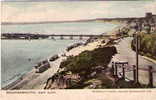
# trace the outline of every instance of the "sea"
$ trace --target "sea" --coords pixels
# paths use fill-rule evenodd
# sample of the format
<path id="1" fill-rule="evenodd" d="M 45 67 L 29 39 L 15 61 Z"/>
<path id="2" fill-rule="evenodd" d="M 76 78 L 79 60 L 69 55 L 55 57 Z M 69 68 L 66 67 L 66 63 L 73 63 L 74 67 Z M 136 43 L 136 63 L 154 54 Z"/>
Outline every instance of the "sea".
<path id="1" fill-rule="evenodd" d="M 1 87 L 4 87 L 20 78 L 23 75 L 32 70 L 33 66 L 37 64 L 39 62 L 55 54 L 58 54 L 64 52 L 67 46 L 77 42 L 85 42 L 82 40 L 77 39 L 71 40 L 67 39 L 63 40 L 55 39 L 56 40 L 48 39 L 28 40 L 10 40 L 4 39 L 6 40 L 1 40 Z M 89 22 L 74 22 L 54 23 L 34 24 L 20 24 L 2 25 L 1 29 L 2 33 L 25 33 L 50 34 L 99 34 L 106 33 L 119 26 L 121 25 L 117 24 L 114 24 L 101 22 L 91 21 Z"/>

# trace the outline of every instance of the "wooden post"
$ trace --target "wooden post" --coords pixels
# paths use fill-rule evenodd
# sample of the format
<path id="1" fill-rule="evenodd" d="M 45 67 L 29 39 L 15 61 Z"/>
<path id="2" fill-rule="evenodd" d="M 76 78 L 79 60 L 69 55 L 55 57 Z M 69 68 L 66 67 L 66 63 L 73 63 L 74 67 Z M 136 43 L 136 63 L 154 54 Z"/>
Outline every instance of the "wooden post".
<path id="1" fill-rule="evenodd" d="M 139 64 L 138 61 L 139 63 L 138 54 L 139 56 L 138 47 L 138 35 L 137 34 L 135 35 L 136 39 L 136 83 L 139 83 L 139 77 L 138 79 L 139 73 L 138 68 Z"/>
<path id="2" fill-rule="evenodd" d="M 61 35 L 60 38 L 62 40 L 65 38 Z"/>
<path id="3" fill-rule="evenodd" d="M 115 62 L 115 77 L 118 77 L 118 73 L 117 64 Z"/>
<path id="4" fill-rule="evenodd" d="M 73 40 L 73 36 L 70 36 L 70 39 Z"/>
<path id="5" fill-rule="evenodd" d="M 94 36 L 91 36 L 88 38 L 93 39 Z"/>
<path id="6" fill-rule="evenodd" d="M 122 77 L 125 81 L 125 69 L 123 65 L 122 69 L 123 73 L 122 71 Z"/>
<path id="7" fill-rule="evenodd" d="M 112 74 L 114 77 L 114 62 L 112 62 Z"/>
<path id="8" fill-rule="evenodd" d="M 136 81 L 136 67 L 137 66 L 133 65 L 133 77 L 135 83 Z"/>
<path id="9" fill-rule="evenodd" d="M 83 38 L 82 34 L 81 36 L 80 34 L 80 40 L 84 39 Z"/>
<path id="10" fill-rule="evenodd" d="M 55 39 L 52 35 L 51 38 L 51 39 Z"/>
<path id="11" fill-rule="evenodd" d="M 70 87 L 71 83 L 71 78 L 67 79 L 67 83 L 66 81 L 67 87 Z"/>
<path id="12" fill-rule="evenodd" d="M 147 67 L 149 68 L 149 84 L 148 82 L 149 87 L 153 88 L 153 75 L 152 68 L 153 70 L 152 66 Z"/>

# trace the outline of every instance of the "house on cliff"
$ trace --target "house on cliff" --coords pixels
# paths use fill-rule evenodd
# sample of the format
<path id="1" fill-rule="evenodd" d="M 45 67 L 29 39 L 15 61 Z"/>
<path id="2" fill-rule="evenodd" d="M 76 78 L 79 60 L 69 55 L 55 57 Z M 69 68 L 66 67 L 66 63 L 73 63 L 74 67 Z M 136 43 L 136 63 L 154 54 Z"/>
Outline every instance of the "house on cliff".
<path id="1" fill-rule="evenodd" d="M 145 33 L 149 33 L 156 32 L 156 15 L 154 15 L 151 13 L 146 13 L 146 16 L 142 19 L 142 23 L 140 24 L 142 28 L 141 31 L 141 32 Z"/>
<path id="2" fill-rule="evenodd" d="M 131 34 L 133 34 L 138 31 L 140 31 L 142 33 L 151 33 L 156 32 L 156 15 L 154 15 L 151 13 L 146 13 L 145 17 L 136 18 L 134 19 L 129 23 L 128 22 L 129 26 L 130 30 L 131 28 Z"/>

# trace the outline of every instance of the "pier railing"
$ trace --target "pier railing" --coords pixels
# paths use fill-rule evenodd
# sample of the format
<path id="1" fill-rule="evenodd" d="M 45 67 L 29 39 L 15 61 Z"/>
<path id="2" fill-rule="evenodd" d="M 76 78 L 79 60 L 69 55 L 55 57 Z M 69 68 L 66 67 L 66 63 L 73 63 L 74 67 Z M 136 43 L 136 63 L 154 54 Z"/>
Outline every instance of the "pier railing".
<path id="1" fill-rule="evenodd" d="M 134 81 L 135 83 L 139 83 L 139 80 L 136 80 L 139 78 L 136 78 L 140 76 L 137 74 L 137 70 L 135 65 L 132 65 L 132 66 L 127 63 L 129 62 L 112 62 L 112 73 L 115 78 L 120 78 L 125 80 L 128 79 L 130 81 Z M 148 72 L 148 78 L 147 76 L 148 80 L 148 84 L 147 85 L 151 88 L 155 87 L 154 86 L 154 80 L 153 79 L 154 75 L 152 74 L 156 73 L 156 70 L 153 69 L 153 66 L 147 66 L 147 68 L 139 68 L 139 71 L 144 71 Z M 131 76 L 132 80 L 127 77 L 126 78 L 126 74 L 127 72 L 131 72 L 132 74 L 132 78 Z"/>

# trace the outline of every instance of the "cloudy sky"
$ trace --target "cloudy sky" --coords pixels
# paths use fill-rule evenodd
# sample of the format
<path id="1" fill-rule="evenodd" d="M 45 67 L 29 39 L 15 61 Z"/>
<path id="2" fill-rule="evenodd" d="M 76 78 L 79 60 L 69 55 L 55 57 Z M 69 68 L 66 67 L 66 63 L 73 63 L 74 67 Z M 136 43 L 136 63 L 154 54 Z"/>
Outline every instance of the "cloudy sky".
<path id="1" fill-rule="evenodd" d="M 90 2 L 84 1 L 86 2 L 79 2 L 75 1 L 77 2 L 3 2 L 2 5 L 2 22 L 32 22 L 51 21 L 62 21 L 86 19 L 103 18 L 122 17 L 137 17 L 144 16 L 145 12 L 151 12 L 155 14 L 156 14 L 156 1 L 106 1 Z"/>

